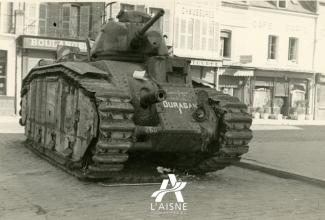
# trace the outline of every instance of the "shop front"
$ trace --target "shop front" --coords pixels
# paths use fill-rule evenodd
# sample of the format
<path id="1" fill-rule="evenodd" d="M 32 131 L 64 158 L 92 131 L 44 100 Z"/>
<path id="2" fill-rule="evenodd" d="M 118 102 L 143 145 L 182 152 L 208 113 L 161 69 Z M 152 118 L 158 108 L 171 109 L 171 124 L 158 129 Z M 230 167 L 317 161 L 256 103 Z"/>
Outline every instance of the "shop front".
<path id="1" fill-rule="evenodd" d="M 50 60 L 52 61 L 57 59 L 56 54 L 58 46 L 69 46 L 78 47 L 82 53 L 87 51 L 87 50 L 85 41 L 59 38 L 42 37 L 34 36 L 23 35 L 18 38 L 18 58 L 21 62 L 21 74 L 23 79 L 27 74 L 41 59 L 46 60 Z"/>
<path id="2" fill-rule="evenodd" d="M 316 76 L 316 90 L 315 107 L 315 120 L 325 120 L 325 75 L 318 73 Z"/>
<path id="3" fill-rule="evenodd" d="M 16 45 L 15 36 L 10 34 L 0 34 L 0 46 L 1 44 L 0 53 L 0 115 L 3 116 L 13 115 L 16 114 L 16 104 L 15 100 L 16 92 L 15 82 L 17 77 L 15 68 L 16 66 Z"/>
<path id="4" fill-rule="evenodd" d="M 251 93 L 250 89 L 251 85 L 250 84 L 251 78 L 254 74 L 254 70 L 252 68 L 242 67 L 223 67 L 219 69 L 218 74 L 218 78 L 219 90 L 226 94 L 237 97 L 241 101 L 248 105 L 248 107 L 251 103 Z"/>
<path id="5" fill-rule="evenodd" d="M 191 59 L 191 69 L 192 79 L 196 82 L 205 84 L 205 85 L 216 89 L 218 88 L 218 84 L 217 73 L 219 68 L 222 64 L 222 61 L 218 60 L 205 60 Z"/>
<path id="6" fill-rule="evenodd" d="M 252 84 L 253 96 L 252 112 L 263 118 L 279 118 L 302 119 L 310 118 L 311 106 L 310 98 L 311 88 L 311 82 L 313 79 L 313 73 L 306 73 L 282 71 L 266 71 L 256 70 Z"/>

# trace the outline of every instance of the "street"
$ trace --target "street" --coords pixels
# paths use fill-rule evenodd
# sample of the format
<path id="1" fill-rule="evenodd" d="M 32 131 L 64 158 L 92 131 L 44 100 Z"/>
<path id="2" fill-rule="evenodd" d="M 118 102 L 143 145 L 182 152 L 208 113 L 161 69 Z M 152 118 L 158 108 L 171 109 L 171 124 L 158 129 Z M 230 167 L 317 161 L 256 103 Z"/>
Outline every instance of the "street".
<path id="1" fill-rule="evenodd" d="M 212 173 L 205 177 L 195 178 L 187 184 L 186 188 L 182 191 L 184 199 L 187 204 L 187 211 L 181 214 L 169 213 L 159 213 L 150 210 L 150 203 L 154 201 L 150 196 L 155 191 L 159 189 L 160 184 L 139 186 L 121 186 L 109 187 L 99 183 L 81 182 L 49 164 L 31 152 L 22 145 L 24 138 L 23 134 L 1 134 L 0 135 L 0 219 L 134 219 L 325 219 L 325 190 L 320 187 L 314 186 L 298 181 L 280 178 L 258 172 L 236 167 L 229 167 L 217 173 Z M 263 149 L 267 152 L 267 146 L 279 147 L 285 143 L 293 147 L 300 144 L 311 149 L 316 149 L 325 138 L 322 134 L 325 128 L 324 126 L 314 126 L 290 130 L 261 130 L 257 129 L 252 146 L 250 157 L 259 152 L 261 157 L 268 158 L 266 154 L 262 153 Z M 176 199 L 173 194 L 166 196 L 165 201 L 172 201 Z M 294 155 L 295 151 L 287 153 Z"/>

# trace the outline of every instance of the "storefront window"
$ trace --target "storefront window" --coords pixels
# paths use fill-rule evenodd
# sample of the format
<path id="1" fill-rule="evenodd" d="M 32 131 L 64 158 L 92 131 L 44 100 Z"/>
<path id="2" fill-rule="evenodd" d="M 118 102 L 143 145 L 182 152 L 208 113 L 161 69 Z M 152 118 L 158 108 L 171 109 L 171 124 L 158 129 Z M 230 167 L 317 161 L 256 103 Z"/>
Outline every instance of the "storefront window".
<path id="1" fill-rule="evenodd" d="M 306 108 L 308 104 L 306 98 L 306 82 L 303 81 L 305 80 L 295 80 L 290 83 L 289 92 L 290 90 L 290 114 L 293 115 L 298 115 L 305 114 L 306 112 Z"/>
<path id="2" fill-rule="evenodd" d="M 269 79 L 265 78 L 265 79 L 262 78 L 260 79 L 255 80 L 255 85 L 254 94 L 253 105 L 254 111 L 261 113 L 271 113 L 272 111 L 272 101 L 273 93 L 272 95 L 273 89 L 273 79 Z"/>
<path id="3" fill-rule="evenodd" d="M 306 93 L 305 89 L 305 85 L 301 84 L 294 84 L 290 86 L 291 102 L 291 107 L 297 107 L 299 105 L 303 104 L 305 101 L 305 95 Z"/>
<path id="4" fill-rule="evenodd" d="M 254 100 L 253 107 L 258 108 L 267 108 L 271 107 L 271 89 L 266 87 L 255 87 L 254 96 Z"/>

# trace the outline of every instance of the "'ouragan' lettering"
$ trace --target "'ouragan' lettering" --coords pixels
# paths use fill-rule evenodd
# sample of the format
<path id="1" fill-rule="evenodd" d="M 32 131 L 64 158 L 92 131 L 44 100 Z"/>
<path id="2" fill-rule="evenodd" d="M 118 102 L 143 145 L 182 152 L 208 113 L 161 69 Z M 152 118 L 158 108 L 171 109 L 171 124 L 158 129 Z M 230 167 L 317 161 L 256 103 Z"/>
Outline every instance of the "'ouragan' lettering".
<path id="1" fill-rule="evenodd" d="M 182 109 L 195 109 L 197 108 L 197 104 L 193 103 L 183 102 L 175 102 L 163 101 L 163 106 L 166 108 L 177 108 L 179 111 L 181 115 L 182 113 Z"/>

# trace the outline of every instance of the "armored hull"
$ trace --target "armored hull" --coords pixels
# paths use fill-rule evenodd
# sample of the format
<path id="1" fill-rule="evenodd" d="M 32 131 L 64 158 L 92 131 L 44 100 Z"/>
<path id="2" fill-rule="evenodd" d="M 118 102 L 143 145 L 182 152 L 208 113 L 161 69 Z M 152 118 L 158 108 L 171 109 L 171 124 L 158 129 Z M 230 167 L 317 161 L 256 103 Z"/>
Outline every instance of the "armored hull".
<path id="1" fill-rule="evenodd" d="M 251 118 L 246 111 L 246 106 L 233 97 L 223 94 L 212 89 L 173 86 L 168 84 L 163 87 L 167 92 L 167 97 L 165 101 L 155 104 L 150 110 L 141 108 L 139 99 L 141 90 L 139 84 L 150 84 L 150 82 L 135 79 L 132 77 L 135 69 L 141 71 L 144 67 L 140 64 L 115 61 L 101 61 L 92 63 L 69 62 L 34 68 L 23 82 L 22 97 L 22 115 L 21 122 L 25 127 L 25 134 L 27 138 L 27 144 L 53 162 L 81 177 L 88 178 L 107 178 L 114 172 L 123 170 L 124 165 L 128 159 L 128 152 L 136 152 L 151 151 L 158 155 L 161 151 L 162 159 L 156 159 L 165 165 L 194 172 L 202 173 L 221 169 L 235 161 L 239 160 L 240 156 L 248 151 L 248 143 L 252 137 L 250 128 Z M 206 121 L 199 122 L 194 120 L 193 115 L 199 103 L 197 95 L 198 91 L 207 91 L 209 107 L 213 112 Z M 170 152 L 170 158 L 166 157 Z"/>

